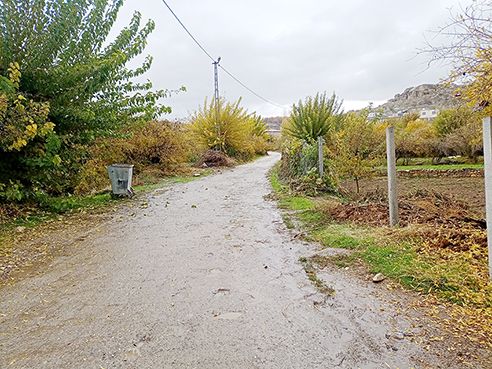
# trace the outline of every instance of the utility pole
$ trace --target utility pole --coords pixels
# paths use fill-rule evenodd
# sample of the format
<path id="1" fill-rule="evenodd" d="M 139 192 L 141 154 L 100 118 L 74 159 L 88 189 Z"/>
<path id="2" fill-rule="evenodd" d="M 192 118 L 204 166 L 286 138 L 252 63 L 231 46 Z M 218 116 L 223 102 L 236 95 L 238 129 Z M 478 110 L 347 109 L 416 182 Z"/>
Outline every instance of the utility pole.
<path id="1" fill-rule="evenodd" d="M 220 126 L 219 122 L 220 116 L 220 108 L 219 104 L 220 98 L 219 84 L 218 77 L 218 67 L 221 60 L 221 56 L 216 60 L 218 61 L 213 62 L 214 70 L 214 98 L 216 119 L 216 126 L 217 136 L 219 139 L 220 135 Z"/>

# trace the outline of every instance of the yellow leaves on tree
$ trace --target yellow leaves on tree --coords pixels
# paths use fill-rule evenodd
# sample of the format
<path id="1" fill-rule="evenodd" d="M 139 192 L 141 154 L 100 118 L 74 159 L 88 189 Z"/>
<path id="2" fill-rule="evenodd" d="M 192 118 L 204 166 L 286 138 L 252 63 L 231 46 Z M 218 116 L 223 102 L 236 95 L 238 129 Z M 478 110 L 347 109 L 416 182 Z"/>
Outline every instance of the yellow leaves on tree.
<path id="1" fill-rule="evenodd" d="M 457 71 L 455 73 L 459 73 L 462 75 L 452 75 L 453 80 L 457 80 L 464 77 L 469 83 L 465 83 L 462 87 L 458 88 L 458 92 L 471 107 L 482 107 L 484 115 L 492 115 L 492 50 L 490 49 L 477 50 L 474 62 L 471 68 L 465 72 Z"/>
<path id="2" fill-rule="evenodd" d="M 0 90 L 0 149 L 4 151 L 20 151 L 38 137 L 44 137 L 53 132 L 55 125 L 48 121 L 49 109 L 49 104 L 36 102 L 27 98 L 22 94 L 18 92 L 21 75 L 20 69 L 18 63 L 11 63 L 8 72 L 8 78 L 2 77 L 2 81 L 7 88 Z"/>

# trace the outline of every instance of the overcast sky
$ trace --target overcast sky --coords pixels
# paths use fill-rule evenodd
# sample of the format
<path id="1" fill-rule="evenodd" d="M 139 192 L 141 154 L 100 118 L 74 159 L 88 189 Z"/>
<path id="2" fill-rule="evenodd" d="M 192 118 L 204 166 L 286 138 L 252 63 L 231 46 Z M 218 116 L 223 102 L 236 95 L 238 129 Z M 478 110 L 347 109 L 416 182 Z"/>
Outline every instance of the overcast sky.
<path id="1" fill-rule="evenodd" d="M 381 103 L 408 87 L 424 83 L 436 83 L 449 73 L 446 67 L 437 65 L 427 70 L 426 56 L 417 56 L 417 50 L 425 46 L 425 36 L 432 36 L 429 32 L 448 21 L 450 9 L 457 9 L 459 4 L 468 4 L 470 0 L 273 0 L 166 0 L 194 35 L 214 57 L 221 56 L 223 65 L 251 88 L 266 98 L 282 105 L 283 109 L 267 104 L 252 95 L 223 73 L 219 76 L 221 94 L 231 100 L 242 96 L 244 105 L 251 111 L 256 111 L 264 116 L 282 115 L 288 112 L 290 105 L 300 99 L 320 91 L 334 92 L 345 100 L 345 109 L 362 108 L 370 102 Z M 177 89 L 184 84 L 188 90 L 164 101 L 174 109 L 171 118 L 187 118 L 207 97 L 213 96 L 213 71 L 211 62 L 187 35 L 160 0 L 127 0 L 115 27 L 120 28 L 126 24 L 135 10 L 139 10 L 145 19 L 152 18 L 156 23 L 156 29 L 149 39 L 146 53 L 154 56 L 154 64 L 147 77 L 153 81 L 156 88 Z"/>

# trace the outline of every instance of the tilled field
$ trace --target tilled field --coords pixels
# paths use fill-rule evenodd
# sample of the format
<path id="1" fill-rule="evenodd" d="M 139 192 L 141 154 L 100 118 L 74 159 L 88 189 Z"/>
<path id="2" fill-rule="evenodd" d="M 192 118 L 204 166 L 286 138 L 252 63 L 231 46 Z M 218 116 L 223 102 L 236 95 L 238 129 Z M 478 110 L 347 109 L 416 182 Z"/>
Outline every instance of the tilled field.
<path id="1" fill-rule="evenodd" d="M 448 176 L 444 170 L 442 177 L 416 177 L 398 176 L 398 194 L 403 197 L 410 194 L 415 193 L 419 190 L 425 190 L 441 194 L 452 200 L 460 201 L 466 204 L 469 211 L 480 218 L 484 218 L 485 214 L 485 200 L 484 181 L 483 177 L 462 177 Z M 385 197 L 387 192 L 387 181 L 386 177 L 377 177 L 369 179 L 362 180 L 360 184 L 361 192 L 359 196 L 363 198 L 378 191 Z M 348 193 L 355 193 L 355 183 L 348 181 L 343 184 Z"/>

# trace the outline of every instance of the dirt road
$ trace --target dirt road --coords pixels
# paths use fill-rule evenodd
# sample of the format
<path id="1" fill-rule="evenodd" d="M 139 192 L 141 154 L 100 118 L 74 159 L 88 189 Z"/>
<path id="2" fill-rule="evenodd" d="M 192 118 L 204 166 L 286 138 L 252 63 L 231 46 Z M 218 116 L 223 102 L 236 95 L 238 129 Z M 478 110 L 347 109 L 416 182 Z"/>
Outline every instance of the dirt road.
<path id="1" fill-rule="evenodd" d="M 157 368 L 280 368 L 424 368 L 429 363 L 438 366 L 439 360 L 424 354 L 420 346 L 400 332 L 410 332 L 409 322 L 398 314 L 396 307 L 384 302 L 387 294 L 381 286 L 376 287 L 336 271 L 323 275 L 337 292 L 325 302 L 311 285 L 298 259 L 316 252 L 316 246 L 295 240 L 285 228 L 274 203 L 263 198 L 271 191 L 265 174 L 279 158 L 279 154 L 272 154 L 253 163 L 187 184 L 180 184 L 150 195 L 148 201 L 132 214 L 115 214 L 114 219 L 73 245 L 65 255 L 57 257 L 44 274 L 25 279 L 0 291 L 0 368 Z"/>

